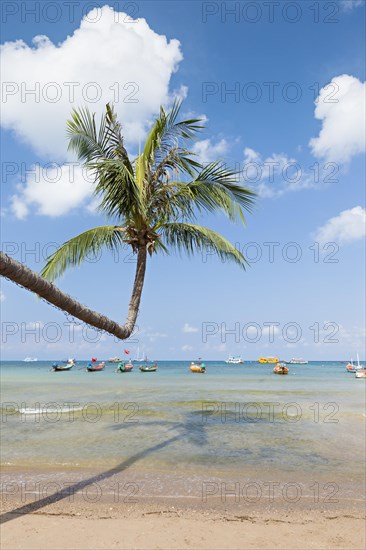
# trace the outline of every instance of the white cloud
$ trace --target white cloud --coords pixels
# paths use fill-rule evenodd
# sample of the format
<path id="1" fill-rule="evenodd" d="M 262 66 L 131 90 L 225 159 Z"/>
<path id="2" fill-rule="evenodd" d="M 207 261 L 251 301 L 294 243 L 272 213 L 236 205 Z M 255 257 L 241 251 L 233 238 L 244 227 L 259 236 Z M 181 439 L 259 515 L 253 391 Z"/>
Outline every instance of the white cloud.
<path id="1" fill-rule="evenodd" d="M 343 211 L 337 216 L 330 219 L 321 227 L 317 229 L 315 236 L 315 240 L 320 243 L 335 242 L 342 244 L 350 242 L 364 238 L 366 235 L 366 210 L 359 206 L 357 206 L 351 209 Z"/>
<path id="2" fill-rule="evenodd" d="M 41 321 L 31 321 L 26 323 L 25 324 L 25 329 L 28 330 L 38 330 L 38 331 L 44 327 L 44 323 Z"/>
<path id="3" fill-rule="evenodd" d="M 309 143 L 313 154 L 317 157 L 330 161 L 346 163 L 355 155 L 366 151 L 365 128 L 365 100 L 366 84 L 352 76 L 345 74 L 333 78 L 329 84 L 322 88 L 316 101 L 315 117 L 322 121 L 322 127 L 318 137 L 311 139 Z"/>
<path id="4" fill-rule="evenodd" d="M 199 331 L 199 329 L 190 325 L 187 323 L 185 323 L 182 329 L 183 332 L 186 333 L 195 333 Z"/>
<path id="5" fill-rule="evenodd" d="M 249 186 L 253 186 L 258 195 L 264 198 L 278 197 L 289 191 L 297 191 L 303 189 L 315 187 L 314 174 L 305 169 L 296 159 L 289 157 L 284 153 L 275 153 L 265 158 L 258 152 L 248 147 L 244 149 L 244 156 L 243 165 L 241 169 L 241 175 L 244 182 Z"/>
<path id="6" fill-rule="evenodd" d="M 195 142 L 193 147 L 193 151 L 198 155 L 199 161 L 203 163 L 207 163 L 218 160 L 222 160 L 222 156 L 226 154 L 228 149 L 228 144 L 226 140 L 222 139 L 218 142 L 216 144 L 212 143 L 210 139 L 206 139 Z"/>
<path id="7" fill-rule="evenodd" d="M 193 350 L 193 347 L 189 345 L 185 344 L 187 345 L 183 345 L 181 349 L 183 350 L 181 351 L 189 351 Z"/>
<path id="8" fill-rule="evenodd" d="M 67 213 L 74 208 L 84 205 L 90 210 L 93 210 L 95 203 L 92 198 L 92 194 L 93 190 L 92 181 L 79 164 L 68 163 L 63 165 L 55 165 L 45 170 L 43 166 L 37 165 L 33 166 L 32 170 L 27 173 L 25 184 L 17 184 L 17 193 L 11 197 L 11 208 L 13 212 L 18 219 L 22 219 L 26 218 L 30 211 L 31 207 L 35 207 L 37 214 L 53 217 L 61 216 Z"/>
<path id="9" fill-rule="evenodd" d="M 168 336 L 167 334 L 158 332 L 152 332 L 150 333 L 146 333 L 146 335 L 151 343 L 152 342 L 153 342 L 160 338 L 167 338 Z"/>
<path id="10" fill-rule="evenodd" d="M 169 102 L 169 81 L 182 59 L 179 40 L 173 39 L 168 41 L 166 37 L 153 31 L 144 19 L 132 21 L 123 13 L 115 12 L 109 5 L 92 10 L 84 16 L 78 29 L 59 44 L 54 44 L 45 36 L 35 36 L 31 48 L 22 40 L 7 42 L 2 46 L 2 78 L 4 87 L 2 117 L 2 124 L 6 129 L 14 131 L 19 139 L 30 145 L 39 154 L 55 161 L 68 159 L 66 152 L 65 124 L 73 107 L 87 105 L 99 115 L 105 108 L 106 101 L 114 102 L 127 141 L 138 143 L 143 136 L 148 124 L 160 105 Z M 26 90 L 36 90 L 36 94 L 25 95 Z M 184 95 L 187 91 L 182 88 L 179 93 Z"/>
<path id="11" fill-rule="evenodd" d="M 365 0 L 340 0 L 340 4 L 343 10 L 346 11 L 350 11 L 354 9 L 355 8 L 362 6 L 365 2 Z"/>
<path id="12" fill-rule="evenodd" d="M 251 148 L 247 147 L 244 149 L 244 153 L 245 161 L 249 163 L 252 162 L 259 162 L 261 159 L 260 154 Z"/>
<path id="13" fill-rule="evenodd" d="M 154 342 L 159 339 L 166 338 L 169 336 L 165 333 L 164 333 L 154 330 L 154 328 L 150 326 L 146 326 L 148 327 L 139 327 L 139 329 L 137 335 L 143 339 L 145 342 L 145 340 L 149 340 L 150 342 Z"/>
<path id="14" fill-rule="evenodd" d="M 0 302 L 4 302 L 6 298 L 5 293 L 4 295 L 3 291 L 0 290 Z"/>

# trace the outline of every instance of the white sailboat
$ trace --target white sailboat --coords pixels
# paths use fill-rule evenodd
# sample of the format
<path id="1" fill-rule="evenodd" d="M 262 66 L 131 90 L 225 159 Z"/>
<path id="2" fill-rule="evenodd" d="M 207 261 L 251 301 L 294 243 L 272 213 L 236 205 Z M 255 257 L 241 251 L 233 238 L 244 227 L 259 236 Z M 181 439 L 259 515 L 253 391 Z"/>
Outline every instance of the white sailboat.
<path id="1" fill-rule="evenodd" d="M 140 348 L 138 347 L 137 351 L 136 358 L 134 361 L 134 362 L 141 363 L 149 363 L 150 361 L 147 357 L 147 356 L 143 347 L 142 350 L 143 350 L 141 356 L 140 355 Z"/>
<path id="2" fill-rule="evenodd" d="M 359 356 L 357 353 L 357 365 L 354 365 L 353 361 L 351 358 L 351 362 L 347 364 L 346 369 L 349 372 L 355 373 L 354 372 L 365 370 L 364 369 L 366 368 L 362 365 L 361 365 L 359 360 Z"/>

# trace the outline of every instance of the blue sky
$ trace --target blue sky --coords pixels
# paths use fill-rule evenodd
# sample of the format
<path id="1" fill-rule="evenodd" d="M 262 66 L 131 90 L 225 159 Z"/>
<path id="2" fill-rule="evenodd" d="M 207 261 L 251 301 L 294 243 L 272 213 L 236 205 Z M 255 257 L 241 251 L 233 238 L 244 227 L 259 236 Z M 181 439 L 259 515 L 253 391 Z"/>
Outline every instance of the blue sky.
<path id="1" fill-rule="evenodd" d="M 302 356 L 311 359 L 344 359 L 364 353 L 365 322 L 364 297 L 365 175 L 364 94 L 365 3 L 360 1 L 306 2 L 289 3 L 207 2 L 93 2 L 101 7 L 89 12 L 78 1 L 72 13 L 68 3 L 56 3 L 3 2 L 2 191 L 2 250 L 39 271 L 51 246 L 106 220 L 96 214 L 90 187 L 67 150 L 64 124 L 72 107 L 84 105 L 100 113 L 105 103 L 117 98 L 116 108 L 125 130 L 127 146 L 134 155 L 161 103 L 168 107 L 177 95 L 185 97 L 183 112 L 204 116 L 207 128 L 194 146 L 204 162 L 218 158 L 240 169 L 244 180 L 259 193 L 256 209 L 247 218 L 246 227 L 232 225 L 222 216 L 206 216 L 201 222 L 224 234 L 253 260 L 246 273 L 209 255 L 154 257 L 149 261 L 137 333 L 132 342 L 119 344 L 114 338 L 77 326 L 72 330 L 65 315 L 7 281 L 2 281 L 2 336 L 3 358 L 16 359 L 29 355 L 45 358 L 108 356 L 119 355 L 126 346 L 134 355 L 138 347 L 152 357 L 161 359 L 226 358 L 229 353 L 240 353 L 246 359 L 255 359 L 261 355 Z M 58 283 L 61 288 L 91 307 L 121 322 L 125 318 L 135 267 L 128 250 L 122 250 L 118 259 L 105 251 L 101 257 L 67 273 Z"/>

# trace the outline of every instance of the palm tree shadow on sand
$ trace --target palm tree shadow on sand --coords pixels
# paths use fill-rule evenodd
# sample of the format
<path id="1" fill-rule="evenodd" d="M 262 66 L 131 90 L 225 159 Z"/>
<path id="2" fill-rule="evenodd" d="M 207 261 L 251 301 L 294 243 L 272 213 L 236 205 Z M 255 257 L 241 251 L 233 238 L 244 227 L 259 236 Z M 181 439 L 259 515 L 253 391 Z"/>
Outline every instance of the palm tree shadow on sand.
<path id="1" fill-rule="evenodd" d="M 66 490 L 57 492 L 40 499 L 35 502 L 25 504 L 9 512 L 4 513 L 0 517 L 0 525 L 20 516 L 33 513 L 47 506 L 65 499 L 91 485 L 108 479 L 126 470 L 134 464 L 148 456 L 180 440 L 184 439 L 193 444 L 201 447 L 208 443 L 206 430 L 207 426 L 203 418 L 203 412 L 201 411 L 193 411 L 186 415 L 186 420 L 182 422 L 153 421 L 149 422 L 127 422 L 113 425 L 109 428 L 116 431 L 129 430 L 134 427 L 141 426 L 160 426 L 165 427 L 169 426 L 168 433 L 177 431 L 178 433 L 133 455 L 116 466 L 104 472 L 95 475 L 89 478 L 68 486 Z M 201 420 L 197 421 L 199 415 Z"/>

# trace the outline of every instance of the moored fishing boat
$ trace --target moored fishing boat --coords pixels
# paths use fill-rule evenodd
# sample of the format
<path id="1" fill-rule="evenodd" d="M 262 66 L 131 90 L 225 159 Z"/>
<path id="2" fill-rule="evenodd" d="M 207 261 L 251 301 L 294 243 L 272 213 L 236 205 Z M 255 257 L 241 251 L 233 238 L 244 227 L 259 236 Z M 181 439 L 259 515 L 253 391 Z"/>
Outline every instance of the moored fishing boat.
<path id="1" fill-rule="evenodd" d="M 347 373 L 348 372 L 355 373 L 357 369 L 356 370 L 356 366 L 353 364 L 353 360 L 351 358 L 351 360 L 346 366 Z"/>
<path id="2" fill-rule="evenodd" d="M 38 360 L 37 358 L 27 357 L 23 359 L 23 362 L 37 362 Z"/>
<path id="3" fill-rule="evenodd" d="M 116 371 L 118 373 L 127 372 L 131 372 L 133 368 L 133 367 L 132 363 L 122 363 L 122 362 L 118 364 Z"/>
<path id="4" fill-rule="evenodd" d="M 279 358 L 277 357 L 261 357 L 258 359 L 258 363 L 265 364 L 274 364 L 279 362 Z"/>
<path id="5" fill-rule="evenodd" d="M 57 372 L 60 371 L 67 371 L 71 370 L 71 369 L 74 365 L 74 363 L 64 365 L 60 365 L 56 363 L 55 362 L 52 366 L 52 370 Z"/>
<path id="6" fill-rule="evenodd" d="M 117 357 L 115 357 L 108 359 L 108 362 L 111 363 L 117 363 L 121 362 L 121 358 Z"/>
<path id="7" fill-rule="evenodd" d="M 289 371 L 285 364 L 279 363 L 274 367 L 273 372 L 276 374 L 283 375 L 287 375 Z"/>
<path id="8" fill-rule="evenodd" d="M 141 365 L 139 368 L 140 371 L 143 372 L 156 372 L 158 368 L 158 365 L 156 364 L 152 364 L 154 365 L 144 365 L 146 366 Z"/>
<path id="9" fill-rule="evenodd" d="M 244 361 L 241 356 L 234 356 L 230 355 L 226 361 L 225 362 L 225 363 L 230 364 L 243 364 L 244 362 Z"/>
<path id="10" fill-rule="evenodd" d="M 355 374 L 355 378 L 362 379 L 366 379 L 366 369 L 360 369 L 362 370 L 358 370 Z"/>
<path id="11" fill-rule="evenodd" d="M 352 358 L 350 362 L 346 365 L 346 370 L 349 372 L 354 373 L 364 370 L 365 368 L 364 366 L 360 364 L 359 357 L 358 353 L 357 355 L 357 365 L 354 365 L 353 362 Z"/>
<path id="12" fill-rule="evenodd" d="M 191 372 L 196 373 L 204 373 L 206 372 L 206 368 L 204 363 L 202 363 L 200 357 L 196 363 L 194 362 L 191 363 L 190 368 Z"/>
<path id="13" fill-rule="evenodd" d="M 96 372 L 101 371 L 105 368 L 105 364 L 106 363 L 102 362 L 98 364 L 94 364 L 90 363 L 87 365 L 86 371 L 89 372 Z"/>

